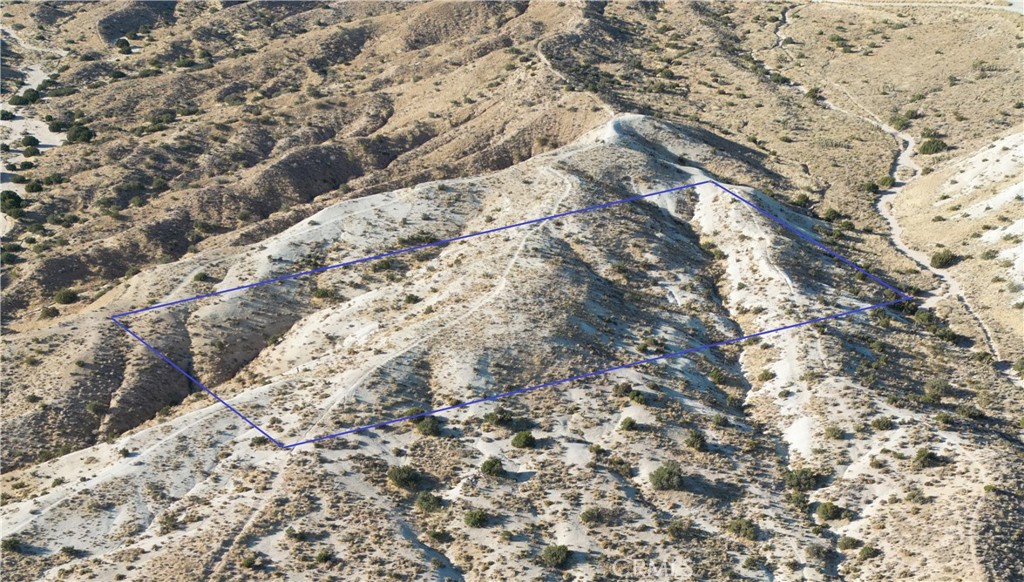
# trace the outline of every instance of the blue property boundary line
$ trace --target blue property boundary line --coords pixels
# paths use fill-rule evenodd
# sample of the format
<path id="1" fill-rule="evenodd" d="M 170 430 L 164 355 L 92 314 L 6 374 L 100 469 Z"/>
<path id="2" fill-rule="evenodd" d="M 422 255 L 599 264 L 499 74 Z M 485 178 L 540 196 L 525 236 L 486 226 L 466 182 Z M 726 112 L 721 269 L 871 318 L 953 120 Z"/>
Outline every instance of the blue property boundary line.
<path id="1" fill-rule="evenodd" d="M 280 448 L 289 449 L 409 420 L 534 391 L 676 357 L 757 337 L 843 317 L 912 300 L 910 296 L 842 256 L 797 228 L 714 180 L 707 180 L 542 217 L 442 240 L 391 251 L 375 255 L 178 300 L 158 304 L 112 315 L 111 320 L 120 328 L 177 371 L 183 375 Z M 867 306 L 721 341 L 682 350 L 506 392 L 424 412 L 357 427 L 289 444 L 282 443 L 120 321 L 120 319 L 133 315 L 243 290 L 424 249 L 577 214 L 589 212 L 669 193 L 697 187 L 706 184 L 713 184 L 736 199 L 808 242 L 897 295 L 897 299 Z"/>

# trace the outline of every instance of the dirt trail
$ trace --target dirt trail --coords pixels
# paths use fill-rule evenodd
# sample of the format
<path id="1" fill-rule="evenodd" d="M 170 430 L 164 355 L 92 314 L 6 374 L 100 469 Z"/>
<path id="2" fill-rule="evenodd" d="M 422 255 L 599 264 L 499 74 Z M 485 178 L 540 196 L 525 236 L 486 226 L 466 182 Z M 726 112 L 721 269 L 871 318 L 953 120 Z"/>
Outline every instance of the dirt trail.
<path id="1" fill-rule="evenodd" d="M 0 136 L 5 140 L 14 140 L 26 134 L 36 137 L 40 142 L 38 147 L 42 151 L 58 146 L 65 139 L 62 134 L 50 131 L 48 123 L 36 118 L 33 105 L 15 106 L 5 102 L 2 106 L 3 110 L 13 112 L 16 118 L 4 122 Z M 42 64 L 33 63 L 25 66 L 25 82 L 16 93 L 20 95 L 30 89 L 37 89 L 51 74 Z M 62 59 L 68 52 L 31 44 L 18 37 L 13 30 L 6 27 L 0 27 L 0 31 L 12 38 L 22 47 L 31 51 L 54 54 Z M 4 172 L 1 181 L 4 189 L 15 190 L 20 196 L 25 194 L 24 184 L 16 184 L 10 181 L 11 175 Z M 0 236 L 6 236 L 15 225 L 17 221 L 0 213 Z M 3 158 L 3 163 L 20 163 L 26 159 L 21 151 L 12 152 Z"/>
<path id="2" fill-rule="evenodd" d="M 891 209 L 896 196 L 921 174 L 921 168 L 914 159 L 915 141 L 912 135 L 896 129 L 886 123 L 860 102 L 841 85 L 826 78 L 821 78 L 822 84 L 837 89 L 860 113 L 840 106 L 825 96 L 820 101 L 826 107 L 868 123 L 892 137 L 898 145 L 900 152 L 890 168 L 890 175 L 896 183 L 879 197 L 876 207 L 889 226 L 891 242 L 896 249 L 940 280 L 941 288 L 921 303 L 924 308 L 934 308 L 945 299 L 952 299 L 961 303 L 967 312 L 977 323 L 989 352 L 997 359 L 1001 359 L 998 348 L 992 339 L 992 332 L 967 300 L 959 284 L 948 270 L 932 267 L 926 253 L 913 249 L 905 243 L 902 237 L 903 229 Z M 774 31 L 777 39 L 771 48 L 780 48 L 792 62 L 793 56 L 785 49 L 783 29 L 789 24 L 790 9 L 782 10 L 779 24 Z M 800 91 L 807 93 L 807 87 L 797 86 Z"/>

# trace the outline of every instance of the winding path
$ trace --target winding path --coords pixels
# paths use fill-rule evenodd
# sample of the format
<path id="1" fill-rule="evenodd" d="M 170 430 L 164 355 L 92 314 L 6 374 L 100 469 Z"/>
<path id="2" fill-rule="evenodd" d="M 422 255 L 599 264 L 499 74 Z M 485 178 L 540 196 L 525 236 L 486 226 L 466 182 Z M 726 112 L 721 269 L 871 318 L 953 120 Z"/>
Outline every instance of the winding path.
<path id="1" fill-rule="evenodd" d="M 941 281 L 940 289 L 920 303 L 922 307 L 933 309 L 946 298 L 960 302 L 968 313 L 977 323 L 989 352 L 997 359 L 1001 359 L 998 347 L 992 339 L 993 333 L 967 300 L 960 286 L 949 270 L 932 267 L 926 253 L 914 249 L 907 245 L 902 237 L 903 229 L 893 212 L 894 197 L 921 174 L 921 168 L 914 159 L 915 143 L 913 136 L 890 126 L 859 101 L 843 86 L 827 79 L 821 79 L 822 84 L 837 89 L 860 113 L 842 107 L 824 96 L 820 102 L 826 107 L 868 123 L 892 137 L 898 145 L 900 152 L 891 166 L 889 174 L 896 183 L 879 197 L 875 207 L 889 226 L 891 242 L 896 249 Z M 780 48 L 792 62 L 793 56 L 785 49 L 783 29 L 789 24 L 789 7 L 782 11 L 779 23 L 775 30 L 776 40 L 770 49 Z M 808 88 L 797 85 L 798 89 L 806 94 Z M 861 5 L 853 2 L 836 2 L 842 4 Z"/>

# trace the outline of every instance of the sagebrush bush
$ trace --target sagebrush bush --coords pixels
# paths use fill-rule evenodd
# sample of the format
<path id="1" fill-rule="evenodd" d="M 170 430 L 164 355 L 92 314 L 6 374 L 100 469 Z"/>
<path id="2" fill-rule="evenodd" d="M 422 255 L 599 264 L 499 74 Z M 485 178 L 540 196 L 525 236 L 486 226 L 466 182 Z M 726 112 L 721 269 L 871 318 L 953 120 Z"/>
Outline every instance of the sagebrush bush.
<path id="1" fill-rule="evenodd" d="M 838 519 L 842 516 L 844 512 L 843 508 L 831 502 L 823 502 L 818 505 L 815 512 L 818 517 L 823 521 L 828 521 Z"/>
<path id="2" fill-rule="evenodd" d="M 784 480 L 787 487 L 799 491 L 807 491 L 815 489 L 818 485 L 820 477 L 816 472 L 809 468 L 800 468 L 786 473 Z"/>
<path id="3" fill-rule="evenodd" d="M 653 471 L 651 473 L 649 479 L 653 488 L 660 491 L 669 490 L 683 490 L 684 486 L 683 475 L 680 464 L 675 461 L 670 460 L 665 462 Z"/>
<path id="4" fill-rule="evenodd" d="M 429 492 L 424 491 L 417 496 L 415 504 L 418 509 L 425 512 L 432 512 L 441 508 L 442 504 L 442 500 L 440 497 Z"/>
<path id="5" fill-rule="evenodd" d="M 494 477 L 501 477 L 505 472 L 501 460 L 493 456 L 488 458 L 487 458 L 481 466 L 481 472 L 486 475 Z"/>
<path id="6" fill-rule="evenodd" d="M 934 138 L 929 138 L 922 142 L 918 148 L 918 152 L 925 155 L 930 155 L 942 152 L 948 148 L 948 145 L 940 139 Z"/>
<path id="7" fill-rule="evenodd" d="M 407 465 L 401 466 L 394 466 L 389 469 L 387 473 L 387 478 L 395 485 L 404 489 L 410 489 L 414 488 L 420 483 L 421 477 L 417 471 L 412 467 Z"/>
<path id="8" fill-rule="evenodd" d="M 467 526 L 475 528 L 483 527 L 488 522 L 488 514 L 482 510 L 474 509 L 466 512 L 464 516 L 464 521 Z"/>
<path id="9" fill-rule="evenodd" d="M 79 297 L 78 293 L 74 289 L 66 288 L 58 291 L 54 296 L 54 301 L 59 304 L 70 304 L 78 301 Z"/>
<path id="10" fill-rule="evenodd" d="M 932 268 L 946 268 L 956 263 L 960 257 L 948 249 L 943 249 L 931 255 L 930 264 Z"/>
<path id="11" fill-rule="evenodd" d="M 534 448 L 536 445 L 536 439 L 529 430 L 525 430 L 516 433 L 513 437 L 511 443 L 513 447 L 520 448 Z"/>
<path id="12" fill-rule="evenodd" d="M 750 540 L 755 540 L 757 536 L 758 527 L 752 520 L 745 518 L 737 518 L 728 522 L 726 529 L 728 532 L 739 537 Z"/>
<path id="13" fill-rule="evenodd" d="M 540 555 L 540 559 L 543 564 L 550 568 L 560 568 L 564 566 L 569 554 L 568 548 L 564 545 L 552 545 L 544 548 Z"/>

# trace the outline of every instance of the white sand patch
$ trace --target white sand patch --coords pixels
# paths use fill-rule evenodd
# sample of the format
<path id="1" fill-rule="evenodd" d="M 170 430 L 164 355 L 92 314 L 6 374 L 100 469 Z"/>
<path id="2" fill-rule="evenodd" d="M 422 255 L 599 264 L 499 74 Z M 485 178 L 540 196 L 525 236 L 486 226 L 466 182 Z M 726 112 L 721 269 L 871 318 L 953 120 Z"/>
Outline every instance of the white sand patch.
<path id="1" fill-rule="evenodd" d="M 812 437 L 815 424 L 814 420 L 808 416 L 804 416 L 796 419 L 783 433 L 784 438 L 789 445 L 790 450 L 799 453 L 804 459 L 808 459 L 812 458 L 813 441 Z"/>

